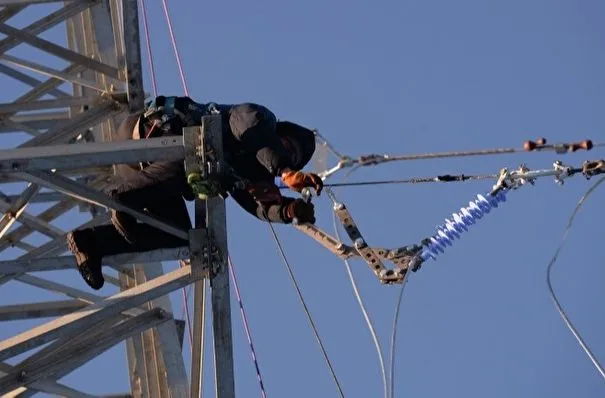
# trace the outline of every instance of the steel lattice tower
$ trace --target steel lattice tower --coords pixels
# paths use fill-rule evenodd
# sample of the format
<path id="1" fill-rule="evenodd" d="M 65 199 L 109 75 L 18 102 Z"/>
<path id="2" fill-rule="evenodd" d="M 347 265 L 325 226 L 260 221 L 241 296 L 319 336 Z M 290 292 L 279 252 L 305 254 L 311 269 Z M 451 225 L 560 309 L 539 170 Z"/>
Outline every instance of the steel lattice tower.
<path id="1" fill-rule="evenodd" d="M 115 268 L 103 267 L 107 284 L 116 286 L 117 293 L 108 299 L 85 287 L 75 269 L 73 257 L 66 255 L 65 234 L 76 227 L 108 223 L 108 208 L 115 208 L 114 203 L 99 192 L 113 172 L 112 164 L 152 160 L 162 152 L 176 159 L 188 159 L 182 142 L 126 142 L 115 136 L 116 128 L 128 113 L 142 108 L 145 97 L 142 78 L 137 0 L 0 0 L 0 72 L 3 85 L 20 94 L 12 98 L 3 97 L 0 104 L 0 185 L 0 251 L 4 253 L 0 265 L 0 321 L 36 326 L 6 336 L 3 332 L 0 343 L 0 396 L 26 397 L 41 393 L 71 397 L 91 397 L 91 392 L 77 390 L 56 381 L 118 344 L 124 343 L 131 388 L 128 397 L 177 397 L 198 396 L 201 384 L 204 318 L 204 275 L 197 254 L 205 248 L 204 242 L 216 243 L 224 256 L 218 258 L 225 265 L 211 277 L 217 396 L 233 397 L 232 355 L 229 301 L 229 282 L 226 271 L 226 237 L 223 199 L 196 202 L 196 229 L 187 232 L 192 245 L 183 248 L 117 256 L 105 262 Z M 192 283 L 195 296 L 191 379 L 187 374 L 182 351 L 184 322 L 173 318 L 169 293 Z M 6 304 L 9 286 L 52 292 L 54 299 Z M 161 261 L 180 260 L 181 267 L 165 274 Z M 204 221 L 216 240 L 204 241 L 200 226 Z M 217 129 L 210 118 L 199 131 Z M 199 218 L 207 211 L 210 221 Z"/>

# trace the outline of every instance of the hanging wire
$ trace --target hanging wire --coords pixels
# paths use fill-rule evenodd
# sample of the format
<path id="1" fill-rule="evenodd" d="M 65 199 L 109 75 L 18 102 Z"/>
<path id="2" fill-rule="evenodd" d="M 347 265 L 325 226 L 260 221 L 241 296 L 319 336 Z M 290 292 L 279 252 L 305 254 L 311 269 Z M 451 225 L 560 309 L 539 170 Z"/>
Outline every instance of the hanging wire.
<path id="1" fill-rule="evenodd" d="M 384 389 L 385 398 L 388 398 L 388 387 L 386 375 L 385 365 L 383 357 L 382 350 L 379 340 L 372 321 L 366 308 L 360 293 L 352 271 L 350 263 L 347 258 L 343 260 L 343 261 L 352 286 L 354 294 L 359 305 L 373 340 L 379 360 L 383 385 Z M 335 234 L 338 240 L 342 241 L 339 229 L 338 228 L 336 214 L 332 212 L 333 220 L 333 225 Z M 331 198 L 335 195 L 332 193 Z M 349 176 L 347 175 L 345 179 Z"/>
<path id="2" fill-rule="evenodd" d="M 360 294 L 353 276 L 349 262 L 345 258 L 344 262 L 348 273 L 357 299 L 373 339 L 378 354 L 382 372 L 385 391 L 385 396 L 392 398 L 394 393 L 394 363 L 396 338 L 398 321 L 404 288 L 410 273 L 408 272 L 404 275 L 401 288 L 398 296 L 397 301 L 392 330 L 390 357 L 390 373 L 389 377 L 390 383 L 390 390 L 387 385 L 386 375 L 382 351 L 379 341 Z M 342 183 L 328 184 L 324 184 L 324 186 L 339 187 L 357 185 L 376 185 L 376 183 L 403 183 L 420 182 L 419 180 L 424 180 L 421 182 L 437 181 L 441 177 L 434 177 L 426 179 L 419 178 L 404 180 L 378 181 L 374 181 L 359 183 L 346 183 L 346 180 L 357 170 L 362 166 L 356 163 L 345 175 Z M 323 145 L 328 147 L 331 151 L 342 159 L 342 155 L 322 136 L 316 132 L 316 135 L 323 141 Z M 335 214 L 333 214 L 333 220 L 334 230 L 338 240 L 341 240 L 340 234 L 337 227 Z M 460 180 L 469 179 L 480 179 L 488 177 L 486 176 L 460 176 Z M 335 197 L 332 192 L 331 198 Z M 330 176 L 328 174 L 324 179 Z"/>
<path id="3" fill-rule="evenodd" d="M 151 81 L 154 94 L 155 97 L 158 97 L 157 82 L 155 74 L 155 69 L 150 39 L 150 35 L 148 27 L 148 21 L 146 8 L 144 0 L 139 1 L 142 10 L 143 16 L 143 21 L 146 43 L 148 59 L 148 63 L 150 68 Z"/>
<path id="4" fill-rule="evenodd" d="M 369 186 L 382 185 L 407 184 L 438 182 L 461 182 L 471 180 L 479 181 L 480 180 L 496 179 L 498 176 L 497 174 L 485 175 L 448 175 L 443 175 L 431 177 L 417 177 L 406 179 L 384 180 L 350 182 L 332 183 L 324 183 L 324 187 L 334 188 L 343 187 Z M 290 189 L 284 185 L 280 185 L 279 188 L 283 190 Z M 358 168 L 354 168 L 349 171 L 348 175 L 349 175 Z"/>
<path id="5" fill-rule="evenodd" d="M 317 329 L 303 296 L 295 277 L 290 263 L 285 254 L 283 247 L 271 222 L 268 223 L 271 233 L 279 251 L 285 266 L 292 281 L 307 317 L 310 323 L 316 339 L 320 347 L 321 351 L 340 394 L 340 396 L 344 398 L 344 392 L 334 370 L 325 348 L 320 337 Z"/>
<path id="6" fill-rule="evenodd" d="M 404 289 L 406 285 L 408 278 L 410 274 L 410 270 L 407 271 L 402 280 L 402 284 L 401 288 L 400 288 L 394 315 L 393 322 L 391 340 L 391 345 L 389 363 L 390 361 L 389 368 L 390 392 L 389 397 L 392 398 L 394 397 L 395 364 L 396 339 L 397 335 L 397 330 L 398 322 L 403 295 Z"/>
<path id="7" fill-rule="evenodd" d="M 605 371 L 588 346 L 584 341 L 577 330 L 574 326 L 562 307 L 554 291 L 551 280 L 551 274 L 552 268 L 558 257 L 563 247 L 574 220 L 577 214 L 589 196 L 605 179 L 605 177 L 602 177 L 581 197 L 570 217 L 561 241 L 547 267 L 547 283 L 550 295 L 560 315 L 565 323 L 584 351 L 603 378 L 605 378 Z"/>
<path id="8" fill-rule="evenodd" d="M 230 255 L 228 258 L 229 264 L 229 269 L 232 280 L 234 284 L 236 296 L 240 309 L 242 320 L 247 337 L 252 357 L 255 367 L 257 378 L 260 385 L 261 393 L 262 397 L 266 398 L 266 393 L 256 354 L 252 340 L 247 318 L 244 308 L 239 287 L 235 273 L 234 265 Z"/>

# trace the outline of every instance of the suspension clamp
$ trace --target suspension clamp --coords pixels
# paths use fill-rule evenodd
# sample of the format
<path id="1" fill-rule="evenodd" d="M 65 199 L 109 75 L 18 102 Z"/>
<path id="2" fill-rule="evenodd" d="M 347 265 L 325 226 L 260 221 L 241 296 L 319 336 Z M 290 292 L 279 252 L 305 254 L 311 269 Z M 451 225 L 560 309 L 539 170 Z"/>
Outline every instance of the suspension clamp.
<path id="1" fill-rule="evenodd" d="M 582 166 L 582 172 L 586 179 L 590 179 L 592 176 L 600 174 L 605 173 L 605 160 L 601 160 L 591 161 L 585 161 Z"/>
<path id="2" fill-rule="evenodd" d="M 555 174 L 555 182 L 560 185 L 563 185 L 564 183 L 565 178 L 569 177 L 569 176 L 573 175 L 573 171 L 571 167 L 567 166 L 566 166 L 560 161 L 558 160 L 553 163 L 553 166 Z"/>

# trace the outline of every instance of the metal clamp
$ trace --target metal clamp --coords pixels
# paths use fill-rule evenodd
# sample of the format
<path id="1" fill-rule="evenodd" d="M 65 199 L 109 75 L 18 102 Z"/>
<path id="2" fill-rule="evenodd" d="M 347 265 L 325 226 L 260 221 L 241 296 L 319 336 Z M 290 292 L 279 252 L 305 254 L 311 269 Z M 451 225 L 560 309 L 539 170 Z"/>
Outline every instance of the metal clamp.
<path id="1" fill-rule="evenodd" d="M 605 160 L 597 160 L 595 161 L 585 161 L 582 166 L 582 174 L 588 179 L 593 176 L 600 174 L 605 173 Z"/>
<path id="2" fill-rule="evenodd" d="M 558 160 L 553 163 L 553 166 L 555 174 L 554 179 L 555 177 L 555 182 L 560 185 L 563 185 L 565 179 L 573 174 L 572 168 L 563 164 L 561 161 Z"/>

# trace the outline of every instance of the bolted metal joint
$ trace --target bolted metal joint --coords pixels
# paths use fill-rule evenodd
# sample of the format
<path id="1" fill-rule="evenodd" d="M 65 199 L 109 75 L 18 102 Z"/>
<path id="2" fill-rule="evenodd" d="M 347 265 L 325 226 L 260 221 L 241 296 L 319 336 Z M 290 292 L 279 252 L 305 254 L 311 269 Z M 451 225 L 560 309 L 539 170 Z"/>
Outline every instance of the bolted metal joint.
<path id="1" fill-rule="evenodd" d="M 553 163 L 553 167 L 555 172 L 555 176 L 554 178 L 556 183 L 560 185 L 564 185 L 564 179 L 568 177 L 572 174 L 572 168 L 568 166 L 566 166 L 560 161 L 558 160 Z"/>
<path id="2" fill-rule="evenodd" d="M 605 173 L 605 160 L 601 160 L 591 161 L 585 161 L 582 166 L 582 174 L 587 178 L 585 179 L 590 179 L 592 176 L 600 174 Z"/>

